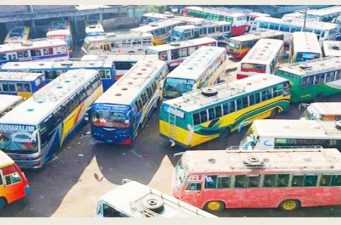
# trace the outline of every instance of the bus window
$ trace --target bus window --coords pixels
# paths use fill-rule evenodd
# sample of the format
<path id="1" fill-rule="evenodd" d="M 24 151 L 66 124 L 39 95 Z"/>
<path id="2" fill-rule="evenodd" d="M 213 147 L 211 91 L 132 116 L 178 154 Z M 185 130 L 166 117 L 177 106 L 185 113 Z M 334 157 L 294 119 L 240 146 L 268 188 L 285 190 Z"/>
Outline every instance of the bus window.
<path id="1" fill-rule="evenodd" d="M 127 217 L 126 215 L 120 212 L 108 205 L 104 203 L 102 206 L 103 206 L 103 217 Z"/>
<path id="2" fill-rule="evenodd" d="M 238 175 L 236 176 L 235 177 L 235 188 L 243 188 L 247 187 L 246 176 L 244 175 Z"/>
<path id="3" fill-rule="evenodd" d="M 253 187 L 259 187 L 260 183 L 260 175 L 249 175 L 248 178 L 248 187 L 252 188 Z"/>
<path id="4" fill-rule="evenodd" d="M 299 187 L 304 186 L 304 175 L 294 175 L 292 179 L 292 185 L 290 186 L 295 187 Z"/>
<path id="5" fill-rule="evenodd" d="M 188 191 L 200 191 L 201 189 L 201 183 L 189 183 L 186 189 Z"/>

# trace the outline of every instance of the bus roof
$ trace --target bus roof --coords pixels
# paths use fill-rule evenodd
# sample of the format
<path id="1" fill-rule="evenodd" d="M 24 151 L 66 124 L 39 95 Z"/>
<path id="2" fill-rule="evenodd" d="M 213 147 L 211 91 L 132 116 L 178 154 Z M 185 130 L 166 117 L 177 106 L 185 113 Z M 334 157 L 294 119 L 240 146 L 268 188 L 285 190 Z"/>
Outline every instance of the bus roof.
<path id="1" fill-rule="evenodd" d="M 307 15 L 313 15 L 321 17 L 331 14 L 341 13 L 341 6 L 332 6 L 328 7 L 319 9 L 312 9 L 307 11 Z"/>
<path id="2" fill-rule="evenodd" d="M 315 108 L 314 109 L 318 111 L 316 112 L 322 115 L 341 115 L 341 102 L 313 102 L 315 103 L 311 103 L 309 107 Z"/>
<path id="3" fill-rule="evenodd" d="M 294 48 L 296 52 L 307 52 L 320 53 L 322 56 L 322 52 L 321 47 L 316 34 L 311 32 L 294 32 L 292 35 L 292 37 Z"/>
<path id="4" fill-rule="evenodd" d="M 208 88 L 214 88 L 218 92 L 216 96 L 208 97 L 202 94 L 202 90 L 198 90 L 187 93 L 180 97 L 166 101 L 164 102 L 170 105 L 175 106 L 184 111 L 189 112 L 197 110 L 210 105 L 224 101 L 224 100 L 233 98 L 251 92 L 277 84 L 287 81 L 286 79 L 270 74 L 257 74 L 256 76 L 252 76 L 244 79 L 221 83 Z"/>
<path id="5" fill-rule="evenodd" d="M 187 30 L 198 29 L 208 27 L 222 26 L 227 25 L 231 25 L 231 22 L 223 21 L 208 21 L 199 25 L 192 25 L 194 24 L 183 25 L 177 26 L 173 29 L 182 30 Z"/>
<path id="6" fill-rule="evenodd" d="M 62 40 L 58 39 L 29 39 L 31 40 L 26 40 L 21 42 L 9 43 L 0 45 L 0 52 L 4 52 L 22 50 L 27 50 L 37 48 L 47 47 L 62 46 L 66 46 L 66 42 Z"/>
<path id="7" fill-rule="evenodd" d="M 117 62 L 123 61 L 136 62 L 140 60 L 147 59 L 158 59 L 158 56 L 156 55 L 115 55 L 107 54 L 109 55 L 102 54 L 104 55 L 85 55 L 80 59 L 83 61 L 87 61 L 102 60 L 104 59 L 112 61 Z M 163 45 L 158 45 L 161 46 Z"/>
<path id="8" fill-rule="evenodd" d="M 3 168 L 8 166 L 14 164 L 14 161 L 6 154 L 2 151 L 0 149 L 0 168 Z"/>
<path id="9" fill-rule="evenodd" d="M 195 216 L 210 217 L 215 217 L 215 216 L 198 208 L 197 208 L 168 195 L 160 192 L 147 186 L 137 182 L 133 181 L 129 181 L 104 195 L 100 197 L 99 201 L 103 201 L 114 208 L 118 209 L 128 215 L 134 217 L 143 217 L 150 216 L 154 217 L 158 216 L 163 217 L 191 217 Z M 143 206 L 142 202 L 143 202 L 151 198 L 161 198 L 163 202 L 164 209 L 158 213 L 154 212 Z"/>
<path id="10" fill-rule="evenodd" d="M 151 39 L 152 37 L 152 35 L 148 33 L 143 33 L 132 31 L 128 31 L 124 32 L 116 32 L 106 33 L 105 35 L 97 36 L 89 36 L 84 39 L 85 44 L 86 43 L 93 42 L 107 41 L 124 40 L 136 39 L 147 38 Z"/>
<path id="11" fill-rule="evenodd" d="M 103 94 L 97 99 L 95 103 L 102 103 L 115 104 L 130 105 L 141 91 L 154 77 L 154 75 L 167 65 L 166 62 L 159 60 L 151 60 L 145 59 L 139 61 L 129 70 L 117 81 Z"/>
<path id="12" fill-rule="evenodd" d="M 326 57 L 318 59 L 302 62 L 290 64 L 286 64 L 277 69 L 286 72 L 299 76 L 303 76 L 315 74 L 323 72 L 332 71 L 341 69 L 341 57 Z"/>
<path id="13" fill-rule="evenodd" d="M 186 151 L 182 157 L 182 162 L 185 167 L 187 167 L 189 173 L 196 174 L 200 174 L 204 173 L 209 174 L 230 172 L 231 173 L 243 172 L 248 173 L 263 173 L 287 171 L 297 172 L 312 171 L 341 170 L 341 154 L 337 149 L 333 148 L 326 149 L 320 148 L 303 148 L 305 149 L 295 148 L 291 149 L 280 149 L 258 150 L 252 150 L 248 151 L 242 150 L 222 150 Z M 248 164 L 251 157 L 259 160 L 259 167 L 255 168 Z"/>
<path id="14" fill-rule="evenodd" d="M 6 110 L 17 102 L 22 100 L 24 99 L 20 96 L 14 95 L 10 95 L 0 94 L 0 113 L 1 113 Z"/>
<path id="15" fill-rule="evenodd" d="M 284 35 L 284 33 L 280 31 L 270 30 L 265 30 L 267 31 L 260 32 L 250 33 L 243 35 L 233 37 L 228 40 L 237 41 L 241 41 L 239 42 L 247 41 L 264 38 L 270 38 L 274 36 L 283 35 Z"/>
<path id="16" fill-rule="evenodd" d="M 167 78 L 182 78 L 186 79 L 195 80 L 199 79 L 211 64 L 213 64 L 215 60 L 223 54 L 225 54 L 225 48 L 213 46 L 204 46 L 198 49 L 188 57 L 177 67 L 171 72 L 167 75 Z"/>
<path id="17" fill-rule="evenodd" d="M 8 81 L 34 81 L 39 77 L 43 75 L 43 73 L 38 73 L 20 72 L 4 72 L 0 71 L 0 78 L 1 82 Z"/>
<path id="18" fill-rule="evenodd" d="M 81 69 L 79 70 L 72 70 L 67 72 L 60 75 L 42 88 L 35 92 L 32 97 L 31 97 L 21 104 L 16 107 L 11 111 L 3 116 L 0 120 L 0 124 L 14 124 L 33 125 L 37 125 L 44 119 L 49 115 L 60 105 L 64 102 L 80 89 L 87 82 L 93 79 L 98 72 L 95 70 L 91 70 Z"/>
<path id="19" fill-rule="evenodd" d="M 155 46 L 151 46 L 147 47 L 147 50 L 151 50 L 157 52 L 161 52 L 163 51 L 176 49 L 193 46 L 209 43 L 213 43 L 211 42 L 217 43 L 216 39 L 205 37 L 204 38 L 200 38 L 175 42 L 167 44 L 159 45 Z"/>
<path id="20" fill-rule="evenodd" d="M 148 33 L 158 29 L 170 26 L 176 26 L 184 23 L 180 20 L 163 20 L 159 21 L 153 22 L 143 26 L 131 29 L 130 30 L 130 31 L 137 32 Z"/>
<path id="21" fill-rule="evenodd" d="M 261 39 L 257 41 L 257 42 L 246 55 L 241 61 L 240 63 L 246 63 L 259 64 L 268 65 L 272 62 L 273 58 L 277 55 L 284 44 L 284 40 L 272 39 Z"/>
<path id="22" fill-rule="evenodd" d="M 71 33 L 69 29 L 60 29 L 56 30 L 51 30 L 46 33 L 46 34 L 47 37 L 55 35 L 59 36 L 57 35 L 71 35 Z"/>
<path id="23" fill-rule="evenodd" d="M 190 7 L 186 7 L 186 9 L 195 10 L 204 12 L 208 13 L 212 13 L 216 14 L 230 17 L 234 17 L 245 16 L 245 14 L 243 13 L 231 10 L 225 10 L 205 7 L 193 6 L 188 6 Z"/>
<path id="24" fill-rule="evenodd" d="M 255 120 L 252 125 L 252 129 L 261 137 L 271 137 L 284 138 L 307 139 L 312 139 L 316 138 L 323 139 L 334 139 L 341 140 L 341 129 L 337 129 L 335 121 L 328 121 L 306 120 L 297 120 L 275 119 L 268 119 L 264 120 Z"/>
<path id="25" fill-rule="evenodd" d="M 190 17 L 180 16 L 169 13 L 163 13 L 165 14 L 159 13 L 146 13 L 142 15 L 145 17 L 150 17 L 157 18 L 163 20 L 176 20 L 181 21 L 192 24 L 200 24 L 204 22 L 206 20 L 202 18 L 192 17 Z"/>
<path id="26" fill-rule="evenodd" d="M 323 41 L 323 49 L 325 56 L 341 56 L 341 41 L 335 41 L 325 40 L 327 41 Z"/>

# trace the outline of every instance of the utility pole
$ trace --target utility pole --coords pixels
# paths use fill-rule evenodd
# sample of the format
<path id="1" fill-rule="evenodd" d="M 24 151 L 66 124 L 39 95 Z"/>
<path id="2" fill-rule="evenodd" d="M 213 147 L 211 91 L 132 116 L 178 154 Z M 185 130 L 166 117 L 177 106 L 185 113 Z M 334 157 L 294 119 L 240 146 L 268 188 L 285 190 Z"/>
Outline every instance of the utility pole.
<path id="1" fill-rule="evenodd" d="M 307 15 L 308 7 L 306 7 L 304 13 L 304 19 L 303 30 L 302 31 L 304 32 L 306 27 L 306 23 Z"/>

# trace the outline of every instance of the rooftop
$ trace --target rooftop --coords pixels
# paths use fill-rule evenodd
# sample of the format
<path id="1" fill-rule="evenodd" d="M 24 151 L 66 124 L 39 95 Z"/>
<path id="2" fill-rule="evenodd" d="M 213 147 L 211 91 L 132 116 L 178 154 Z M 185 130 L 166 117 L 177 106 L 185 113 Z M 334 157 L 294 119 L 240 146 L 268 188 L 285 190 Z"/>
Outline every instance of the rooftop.
<path id="1" fill-rule="evenodd" d="M 20 72 L 4 72 L 0 71 L 0 77 L 1 83 L 5 82 L 6 81 L 32 81 L 36 80 L 39 76 L 43 75 L 43 73 L 38 73 Z"/>
<path id="2" fill-rule="evenodd" d="M 323 49 L 325 56 L 340 56 L 341 58 L 341 41 L 335 41 L 325 40 L 327 41 L 323 41 Z"/>

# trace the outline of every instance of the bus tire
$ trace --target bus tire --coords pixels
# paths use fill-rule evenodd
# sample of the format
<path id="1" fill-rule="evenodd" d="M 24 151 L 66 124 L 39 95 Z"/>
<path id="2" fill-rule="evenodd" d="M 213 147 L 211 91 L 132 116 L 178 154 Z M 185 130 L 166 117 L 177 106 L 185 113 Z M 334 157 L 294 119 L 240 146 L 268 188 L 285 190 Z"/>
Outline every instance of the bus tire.
<path id="1" fill-rule="evenodd" d="M 280 209 L 284 211 L 293 211 L 299 208 L 300 208 L 301 204 L 299 200 L 292 199 L 288 199 L 283 201 L 282 201 L 279 206 Z"/>
<path id="2" fill-rule="evenodd" d="M 275 116 L 279 113 L 279 109 L 278 108 L 274 108 L 271 112 L 270 118 L 271 116 L 271 118 Z"/>
<path id="3" fill-rule="evenodd" d="M 211 201 L 206 203 L 204 209 L 209 212 L 220 212 L 224 210 L 225 208 L 225 204 L 221 201 Z"/>
<path id="4" fill-rule="evenodd" d="M 152 211 L 158 213 L 162 212 L 162 211 L 164 208 L 164 204 L 163 200 L 159 197 L 154 196 L 146 199 L 142 202 L 143 207 L 147 208 Z"/>
<path id="5" fill-rule="evenodd" d="M 6 206 L 7 202 L 5 198 L 1 197 L 0 198 L 0 209 L 2 209 Z"/>

